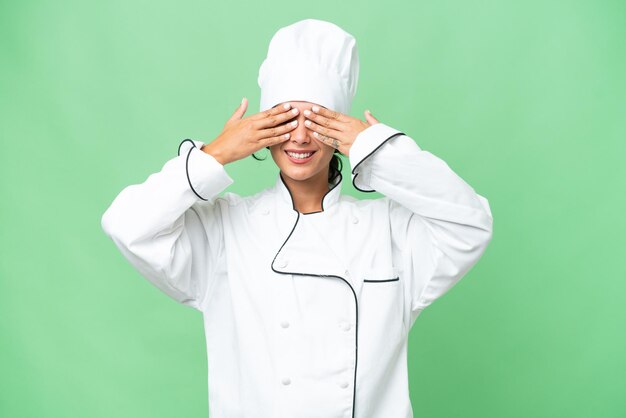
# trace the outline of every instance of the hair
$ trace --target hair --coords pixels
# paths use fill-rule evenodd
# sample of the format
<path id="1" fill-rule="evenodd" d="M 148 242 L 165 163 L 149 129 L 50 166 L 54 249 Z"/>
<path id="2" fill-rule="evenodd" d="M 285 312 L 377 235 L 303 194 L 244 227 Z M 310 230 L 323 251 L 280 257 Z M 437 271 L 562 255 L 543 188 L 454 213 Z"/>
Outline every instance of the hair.
<path id="1" fill-rule="evenodd" d="M 340 175 L 343 167 L 343 163 L 340 157 L 340 154 L 338 150 L 335 150 L 329 164 L 329 168 L 328 179 L 329 183 L 332 183 L 335 178 Z M 252 157 L 259 161 L 264 161 L 267 157 L 262 158 L 256 157 L 255 153 L 251 153 Z M 268 149 L 270 147 L 265 147 Z"/>

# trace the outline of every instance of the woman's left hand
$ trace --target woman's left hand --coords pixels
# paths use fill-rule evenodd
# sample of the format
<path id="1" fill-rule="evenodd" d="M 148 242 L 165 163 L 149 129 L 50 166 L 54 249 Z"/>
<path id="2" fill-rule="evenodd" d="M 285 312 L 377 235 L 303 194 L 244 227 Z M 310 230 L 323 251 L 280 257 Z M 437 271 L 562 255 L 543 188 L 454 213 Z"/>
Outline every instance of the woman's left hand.
<path id="1" fill-rule="evenodd" d="M 311 110 L 304 110 L 305 121 L 305 125 L 309 130 L 313 131 L 313 137 L 322 143 L 337 149 L 344 155 L 349 156 L 350 149 L 358 134 L 370 126 L 380 122 L 367 111 L 364 112 L 366 122 L 356 118 L 319 106 L 313 106 Z"/>

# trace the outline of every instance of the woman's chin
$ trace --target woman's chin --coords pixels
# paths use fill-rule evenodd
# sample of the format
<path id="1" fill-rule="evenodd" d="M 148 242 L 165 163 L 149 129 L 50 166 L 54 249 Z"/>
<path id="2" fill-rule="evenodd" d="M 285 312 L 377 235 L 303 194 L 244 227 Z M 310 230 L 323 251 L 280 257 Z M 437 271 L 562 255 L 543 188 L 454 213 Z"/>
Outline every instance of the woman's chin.
<path id="1" fill-rule="evenodd" d="M 281 171 L 284 175 L 295 181 L 303 181 L 307 180 L 312 177 L 312 171 L 309 169 L 294 167 L 296 168 L 288 167 Z"/>
<path id="2" fill-rule="evenodd" d="M 320 175 L 321 176 L 327 177 L 327 171 L 323 170 L 319 165 L 311 165 L 307 164 L 300 166 L 293 164 L 287 163 L 280 169 L 283 175 L 284 176 L 288 177 L 294 181 L 308 181 L 313 179 L 317 179 Z"/>

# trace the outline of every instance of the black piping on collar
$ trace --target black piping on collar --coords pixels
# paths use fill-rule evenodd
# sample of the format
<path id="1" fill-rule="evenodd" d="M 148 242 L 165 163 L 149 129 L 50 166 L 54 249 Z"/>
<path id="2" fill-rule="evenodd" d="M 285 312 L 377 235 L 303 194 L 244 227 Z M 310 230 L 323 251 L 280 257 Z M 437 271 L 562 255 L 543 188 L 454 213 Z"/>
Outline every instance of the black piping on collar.
<path id="1" fill-rule="evenodd" d="M 322 198 L 321 205 L 321 210 L 319 211 L 304 213 L 301 215 L 308 215 L 323 212 L 324 210 L 324 200 L 327 195 L 335 188 L 340 185 L 343 177 L 340 171 L 330 182 L 334 182 L 339 176 L 339 180 L 326 192 Z M 279 172 L 279 176 L 283 184 L 287 190 L 289 194 L 292 204 L 292 209 L 300 214 L 295 207 L 295 202 L 292 194 L 289 188 L 284 180 L 282 176 L 282 172 Z"/>
<path id="2" fill-rule="evenodd" d="M 188 167 L 188 161 L 192 150 L 197 147 L 194 142 L 190 139 L 186 137 L 179 145 L 177 154 L 180 156 L 180 153 L 182 144 L 188 141 L 192 144 L 187 154 L 186 159 L 185 167 L 187 180 L 190 187 L 194 194 L 199 198 L 204 201 L 208 201 L 209 200 L 199 195 L 193 187 L 190 179 Z"/>
<path id="3" fill-rule="evenodd" d="M 289 234 L 275 255 L 271 263 L 271 269 L 276 273 L 286 275 L 311 276 L 326 278 L 336 278 L 341 280 L 347 284 L 351 291 L 355 302 L 355 362 L 353 384 L 352 412 L 351 417 L 354 418 L 355 416 L 356 383 L 358 359 L 358 299 L 355 291 L 351 284 L 344 278 L 340 276 L 334 275 L 311 274 L 307 274 L 295 272 L 285 272 L 274 269 L 274 262 L 292 235 L 295 230 L 301 215 L 294 207 L 293 209 L 297 215 L 296 220 Z M 340 180 L 335 186 L 340 184 L 341 178 Z"/>
<path id="4" fill-rule="evenodd" d="M 365 157 L 352 169 L 352 174 L 354 175 L 352 181 L 354 188 L 362 192 L 370 193 L 371 192 L 375 192 L 375 190 L 365 190 L 360 188 L 356 186 L 356 180 L 358 173 L 355 174 L 355 172 L 360 165 L 386 143 L 393 138 L 400 135 L 406 135 L 402 132 L 398 132 L 386 139 L 381 143 Z"/>

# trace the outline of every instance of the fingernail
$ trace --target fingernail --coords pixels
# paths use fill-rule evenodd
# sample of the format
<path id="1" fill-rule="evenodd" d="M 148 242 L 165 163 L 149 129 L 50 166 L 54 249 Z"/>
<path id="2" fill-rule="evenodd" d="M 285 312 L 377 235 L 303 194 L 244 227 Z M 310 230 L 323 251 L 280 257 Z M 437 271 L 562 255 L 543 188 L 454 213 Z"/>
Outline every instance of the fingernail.
<path id="1" fill-rule="evenodd" d="M 294 115 L 298 113 L 298 109 L 297 108 L 293 108 L 291 112 L 293 115 L 294 113 Z"/>
<path id="2" fill-rule="evenodd" d="M 297 125 L 298 121 L 296 120 L 294 121 L 293 122 L 292 120 L 291 125 L 295 127 Z"/>
<path id="3" fill-rule="evenodd" d="M 243 104 L 246 98 L 244 97 L 246 96 L 244 96 L 241 101 L 241 104 Z"/>
<path id="4" fill-rule="evenodd" d="M 312 110 L 317 113 L 319 111 L 319 107 L 318 106 L 314 106 L 313 105 Z"/>
<path id="5" fill-rule="evenodd" d="M 291 134 L 287 133 L 283 135 L 285 136 L 284 137 L 288 139 L 290 136 L 290 135 Z"/>
<path id="6" fill-rule="evenodd" d="M 283 106 L 285 110 L 289 109 L 290 108 L 290 104 L 289 103 L 285 103 Z"/>
<path id="7" fill-rule="evenodd" d="M 311 126 L 311 121 L 307 120 L 305 122 L 306 127 L 307 126 Z"/>

